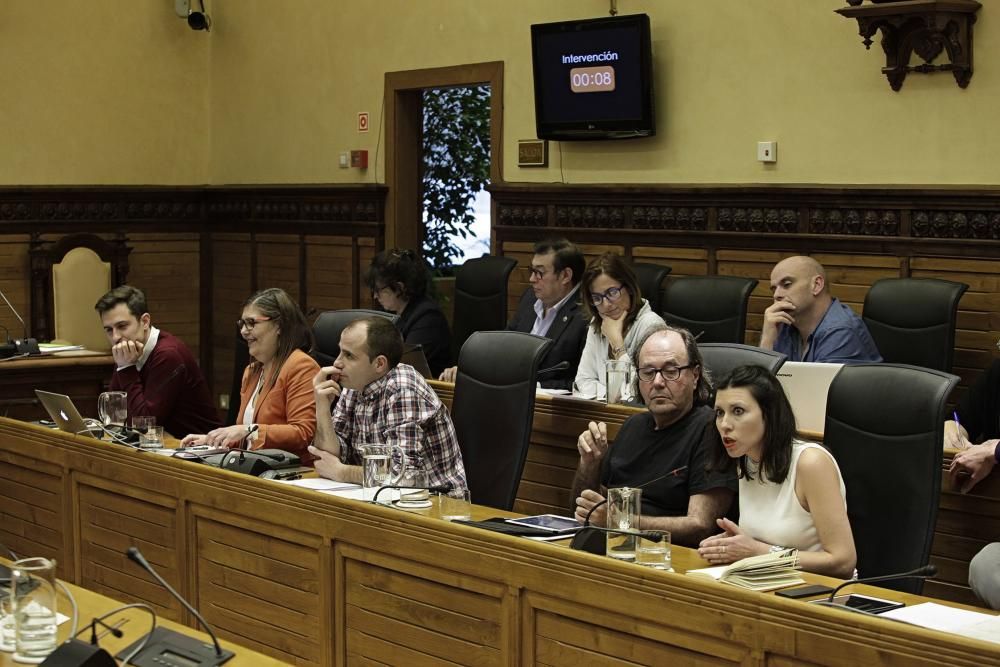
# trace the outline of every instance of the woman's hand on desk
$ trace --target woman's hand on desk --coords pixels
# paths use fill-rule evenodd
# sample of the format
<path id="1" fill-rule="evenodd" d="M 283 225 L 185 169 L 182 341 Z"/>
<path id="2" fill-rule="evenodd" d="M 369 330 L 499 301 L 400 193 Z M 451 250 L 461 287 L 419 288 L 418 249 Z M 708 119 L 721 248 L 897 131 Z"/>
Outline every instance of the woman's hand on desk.
<path id="1" fill-rule="evenodd" d="M 721 518 L 716 521 L 724 532 L 705 539 L 699 545 L 698 550 L 700 557 L 713 564 L 728 564 L 747 557 L 763 554 L 769 552 L 770 546 L 754 539 L 742 531 L 740 527 L 729 519 Z"/>
<path id="2" fill-rule="evenodd" d="M 995 453 L 997 445 L 1000 440 L 992 439 L 977 445 L 971 446 L 955 456 L 949 468 L 949 474 L 953 487 L 958 489 L 962 494 L 966 493 L 991 472 L 996 464 Z"/>
<path id="3" fill-rule="evenodd" d="M 181 440 L 181 445 L 184 447 L 202 445 L 207 445 L 213 447 L 236 447 L 240 446 L 248 434 L 248 430 L 246 426 L 242 425 L 234 425 L 213 430 L 206 434 L 190 434 Z"/>
<path id="4" fill-rule="evenodd" d="M 968 439 L 965 429 L 957 424 L 955 420 L 946 420 L 944 424 L 944 447 L 959 450 L 963 450 L 972 447 L 972 443 Z"/>
<path id="5" fill-rule="evenodd" d="M 454 383 L 456 379 L 457 373 L 457 366 L 452 366 L 443 370 L 438 379 L 441 381 Z"/>

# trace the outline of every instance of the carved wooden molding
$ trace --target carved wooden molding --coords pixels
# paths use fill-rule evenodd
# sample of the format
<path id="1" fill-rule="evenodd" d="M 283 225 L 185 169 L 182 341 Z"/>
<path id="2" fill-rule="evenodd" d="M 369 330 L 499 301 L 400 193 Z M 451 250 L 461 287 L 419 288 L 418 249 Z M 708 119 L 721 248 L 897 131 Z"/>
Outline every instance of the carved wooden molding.
<path id="1" fill-rule="evenodd" d="M 785 186 L 554 185 L 506 184 L 489 187 L 497 205 L 496 233 L 499 241 L 533 241 L 550 234 L 566 235 L 580 242 L 659 246 L 775 248 L 812 252 L 821 249 L 867 253 L 891 253 L 903 257 L 917 254 L 1000 258 L 1000 188 L 957 188 L 846 186 L 809 187 Z"/>
<path id="2" fill-rule="evenodd" d="M 973 71 L 973 26 L 981 3 L 975 0 L 907 0 L 899 1 L 871 0 L 871 4 L 862 4 L 862 0 L 847 0 L 850 6 L 835 11 L 843 16 L 856 19 L 866 49 L 870 49 L 875 32 L 882 31 L 881 45 L 886 56 L 886 66 L 882 69 L 894 91 L 899 91 L 908 72 L 926 73 L 951 70 L 959 87 L 964 88 L 969 84 Z M 922 59 L 923 63 L 911 67 L 910 60 L 913 52 Z M 933 64 L 943 51 L 947 54 L 948 63 Z"/>

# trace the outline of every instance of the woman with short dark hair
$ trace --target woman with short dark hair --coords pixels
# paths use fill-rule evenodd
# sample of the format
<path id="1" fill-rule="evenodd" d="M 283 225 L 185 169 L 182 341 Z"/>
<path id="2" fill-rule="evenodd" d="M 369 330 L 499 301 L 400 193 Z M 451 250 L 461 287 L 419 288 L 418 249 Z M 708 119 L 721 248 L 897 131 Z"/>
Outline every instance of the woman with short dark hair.
<path id="1" fill-rule="evenodd" d="M 715 401 L 716 413 L 715 443 L 711 451 L 712 467 L 718 470 L 736 468 L 739 478 L 740 525 L 724 518 L 716 520 L 723 533 L 703 540 L 699 546 L 699 554 L 713 564 L 726 564 L 746 557 L 793 548 L 798 550 L 799 562 L 803 570 L 843 578 L 851 577 L 856 564 L 856 553 L 846 508 L 846 491 L 838 466 L 832 455 L 820 445 L 795 439 L 796 427 L 792 409 L 780 383 L 768 370 L 760 366 L 749 365 L 735 368 L 717 384 Z"/>
<path id="2" fill-rule="evenodd" d="M 320 368 L 308 353 L 313 346 L 312 330 L 298 305 L 283 289 L 270 288 L 258 292 L 245 302 L 237 327 L 249 347 L 250 362 L 244 372 L 241 388 L 241 401 L 237 424 L 216 429 L 204 435 L 193 434 L 183 438 L 182 445 L 197 445 L 204 444 L 220 447 L 240 447 L 245 442 L 249 449 L 270 448 L 282 449 L 296 454 L 307 464 L 315 458 L 306 451 L 317 429 L 312 379 Z"/>
<path id="3" fill-rule="evenodd" d="M 444 369 L 451 365 L 451 336 L 448 322 L 438 303 L 428 295 L 429 274 L 424 262 L 411 250 L 390 249 L 377 254 L 370 265 L 366 277 L 366 283 L 372 291 L 373 298 L 385 309 L 398 315 L 396 323 L 405 343 L 409 346 L 420 344 L 433 377 L 438 377 Z"/>

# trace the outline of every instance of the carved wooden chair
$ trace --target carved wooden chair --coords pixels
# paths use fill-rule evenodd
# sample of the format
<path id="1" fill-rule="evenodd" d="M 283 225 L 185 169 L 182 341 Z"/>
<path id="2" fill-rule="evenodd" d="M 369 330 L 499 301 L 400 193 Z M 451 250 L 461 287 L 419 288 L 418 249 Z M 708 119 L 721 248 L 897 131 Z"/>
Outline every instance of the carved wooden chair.
<path id="1" fill-rule="evenodd" d="M 41 341 L 54 340 L 83 346 L 88 349 L 106 351 L 110 348 L 103 332 L 93 304 L 112 287 L 125 283 L 128 271 L 128 255 L 131 250 L 122 237 L 109 241 L 92 234 L 69 234 L 55 241 L 45 241 L 33 234 L 30 251 L 31 263 L 31 334 Z"/>

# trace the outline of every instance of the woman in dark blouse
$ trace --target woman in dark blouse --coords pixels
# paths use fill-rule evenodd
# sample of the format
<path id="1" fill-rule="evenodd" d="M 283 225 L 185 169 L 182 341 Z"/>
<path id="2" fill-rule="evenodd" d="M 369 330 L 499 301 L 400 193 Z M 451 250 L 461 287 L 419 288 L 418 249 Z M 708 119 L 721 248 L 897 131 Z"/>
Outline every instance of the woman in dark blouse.
<path id="1" fill-rule="evenodd" d="M 410 250 L 389 249 L 376 254 L 367 273 L 366 281 L 373 294 L 373 298 L 385 309 L 398 315 L 397 326 L 407 345 L 421 345 L 433 377 L 437 377 L 443 370 L 451 365 L 451 345 L 450 330 L 446 319 L 438 304 L 427 294 L 429 279 L 428 271 L 423 261 Z"/>

